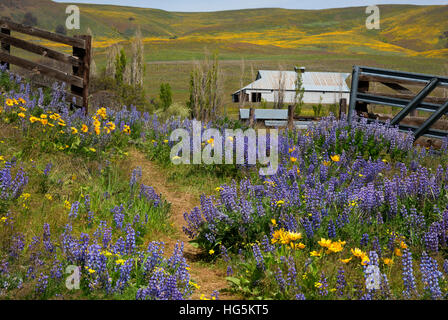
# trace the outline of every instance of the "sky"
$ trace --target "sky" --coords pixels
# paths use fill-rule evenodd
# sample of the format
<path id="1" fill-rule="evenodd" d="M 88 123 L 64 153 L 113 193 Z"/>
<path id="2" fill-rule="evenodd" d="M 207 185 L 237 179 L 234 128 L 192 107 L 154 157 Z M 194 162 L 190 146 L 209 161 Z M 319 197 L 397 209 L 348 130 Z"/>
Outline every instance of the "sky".
<path id="1" fill-rule="evenodd" d="M 160 9 L 170 11 L 183 11 L 187 12 L 210 11 L 232 10 L 236 9 L 257 8 L 277 7 L 289 9 L 320 9 L 340 7 L 365 6 L 376 4 L 413 4 L 422 5 L 439 4 L 448 5 L 448 0 L 381 0 L 377 2 L 370 0 L 306 0 L 234 0 L 143 0 L 135 0 L 131 1 L 117 0 L 53 0 L 57 2 L 84 3 L 99 4 L 108 4 Z"/>

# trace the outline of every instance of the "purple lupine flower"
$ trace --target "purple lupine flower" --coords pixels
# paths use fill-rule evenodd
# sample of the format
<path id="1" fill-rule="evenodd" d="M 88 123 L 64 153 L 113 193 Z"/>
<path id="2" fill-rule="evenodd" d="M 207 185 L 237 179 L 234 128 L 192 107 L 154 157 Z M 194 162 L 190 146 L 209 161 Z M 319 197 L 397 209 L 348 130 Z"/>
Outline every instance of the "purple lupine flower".
<path id="1" fill-rule="evenodd" d="M 41 273 L 39 279 L 38 277 L 38 282 L 35 289 L 37 293 L 41 294 L 45 293 L 46 290 L 48 285 L 48 276 Z"/>
<path id="2" fill-rule="evenodd" d="M 426 254 L 426 252 L 423 252 L 420 265 L 420 269 L 422 276 L 422 281 L 424 285 L 424 289 L 430 292 L 432 299 L 438 299 L 442 297 L 441 289 L 439 284 L 439 280 L 443 275 L 438 269 L 438 265 L 436 260 Z"/>
<path id="3" fill-rule="evenodd" d="M 345 276 L 345 272 L 343 268 L 341 266 L 338 270 L 337 283 L 336 287 L 337 289 L 337 295 L 341 298 L 344 294 L 347 284 Z"/>
<path id="4" fill-rule="evenodd" d="M 409 298 L 415 294 L 417 294 L 416 282 L 413 271 L 413 263 L 412 256 L 411 252 L 407 249 L 405 249 L 403 253 L 402 260 L 403 271 L 402 272 L 402 277 L 404 285 L 404 289 L 403 293 L 405 297 Z"/>
<path id="5" fill-rule="evenodd" d="M 71 208 L 69 214 L 69 218 L 73 219 L 77 218 L 79 210 L 79 205 L 80 205 L 79 201 L 76 201 L 72 203 Z"/>
<path id="6" fill-rule="evenodd" d="M 46 166 L 43 172 L 44 175 L 47 176 L 48 176 L 50 172 L 53 165 L 50 161 Z"/>

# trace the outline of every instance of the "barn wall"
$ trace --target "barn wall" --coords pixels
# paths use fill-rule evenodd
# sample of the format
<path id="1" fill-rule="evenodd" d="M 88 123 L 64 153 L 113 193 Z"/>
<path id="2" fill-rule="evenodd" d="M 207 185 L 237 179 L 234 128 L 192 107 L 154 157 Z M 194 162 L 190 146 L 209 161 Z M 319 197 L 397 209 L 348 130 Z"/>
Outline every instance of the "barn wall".
<path id="1" fill-rule="evenodd" d="M 349 103 L 349 99 L 350 93 L 343 93 L 325 92 L 327 93 L 321 92 L 305 92 L 303 99 L 304 103 L 309 104 L 318 104 L 320 101 L 320 97 L 322 97 L 322 104 L 338 104 L 340 99 L 345 98 Z M 276 92 L 270 92 L 260 91 L 262 94 L 262 99 L 268 102 L 275 102 L 276 98 Z M 294 103 L 295 93 L 293 92 L 285 92 L 284 103 L 288 104 Z M 251 90 L 246 93 L 256 92 Z"/>

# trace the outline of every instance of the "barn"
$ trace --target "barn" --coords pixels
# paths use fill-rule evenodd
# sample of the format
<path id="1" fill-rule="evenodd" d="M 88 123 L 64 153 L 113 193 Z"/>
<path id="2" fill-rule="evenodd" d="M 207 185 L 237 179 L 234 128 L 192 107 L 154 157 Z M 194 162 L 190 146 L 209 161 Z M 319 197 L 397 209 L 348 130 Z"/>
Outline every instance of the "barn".
<path id="1" fill-rule="evenodd" d="M 346 81 L 351 73 L 321 72 L 307 72 L 305 67 L 295 68 L 295 71 L 284 71 L 262 70 L 258 71 L 255 81 L 232 94 L 232 102 L 260 102 L 263 100 L 267 102 L 276 102 L 281 98 L 283 92 L 283 101 L 286 105 L 294 103 L 296 92 L 297 75 L 302 75 L 302 86 L 304 90 L 303 102 L 307 104 L 316 104 L 320 102 L 323 104 L 337 104 L 342 99 L 349 100 L 350 89 L 348 87 Z"/>

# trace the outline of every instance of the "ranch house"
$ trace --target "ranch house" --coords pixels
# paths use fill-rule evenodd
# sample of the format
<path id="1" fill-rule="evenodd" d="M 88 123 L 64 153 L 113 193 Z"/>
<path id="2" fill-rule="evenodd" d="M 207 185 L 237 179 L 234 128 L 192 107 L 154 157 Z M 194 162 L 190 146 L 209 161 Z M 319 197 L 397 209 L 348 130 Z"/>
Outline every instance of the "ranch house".
<path id="1" fill-rule="evenodd" d="M 338 104 L 341 99 L 345 99 L 349 101 L 350 90 L 347 85 L 346 81 L 351 73 L 321 72 L 307 72 L 304 67 L 299 68 L 295 68 L 295 71 L 284 71 L 262 70 L 258 71 L 255 81 L 232 94 L 232 98 L 233 102 L 240 102 L 240 99 L 245 102 L 260 102 L 263 100 L 267 102 L 274 102 L 279 101 L 280 96 L 283 92 L 283 103 L 288 104 L 294 103 L 296 90 L 297 76 L 301 74 L 302 80 L 302 86 L 304 90 L 303 102 L 307 104 L 316 104 L 320 102 L 323 104 Z"/>

